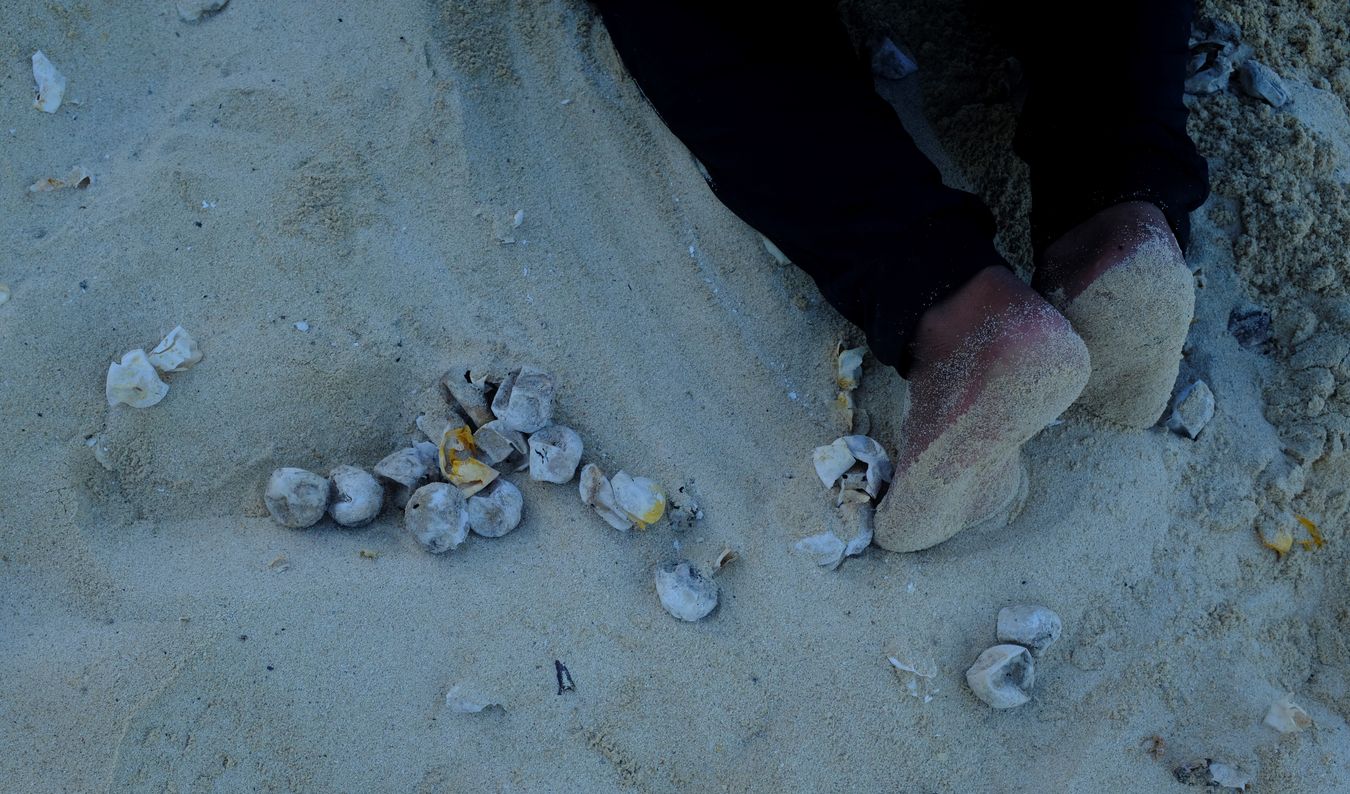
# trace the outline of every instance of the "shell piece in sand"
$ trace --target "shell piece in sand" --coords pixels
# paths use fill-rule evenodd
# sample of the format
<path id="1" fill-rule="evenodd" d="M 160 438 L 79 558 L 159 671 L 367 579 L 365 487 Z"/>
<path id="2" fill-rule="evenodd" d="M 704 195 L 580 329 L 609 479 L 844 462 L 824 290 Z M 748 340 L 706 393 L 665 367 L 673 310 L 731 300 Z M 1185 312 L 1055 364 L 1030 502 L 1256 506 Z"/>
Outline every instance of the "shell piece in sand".
<path id="1" fill-rule="evenodd" d="M 151 364 L 160 371 L 167 373 L 184 371 L 199 362 L 203 358 L 197 344 L 182 326 L 177 326 L 146 356 Z"/>
<path id="2" fill-rule="evenodd" d="M 161 401 L 168 393 L 169 386 L 160 379 L 155 369 L 142 349 L 136 349 L 126 353 L 119 362 L 110 364 L 105 385 L 105 394 L 109 405 L 123 404 L 138 408 L 150 407 Z"/>
<path id="3" fill-rule="evenodd" d="M 718 586 L 712 579 L 705 577 L 687 560 L 667 564 L 657 569 L 655 576 L 656 589 L 662 606 L 669 614 L 683 621 L 694 622 L 706 616 L 718 605 Z"/>
<path id="4" fill-rule="evenodd" d="M 395 507 L 404 508 L 414 490 L 429 481 L 437 471 L 437 447 L 432 443 L 423 441 L 390 454 L 377 463 L 373 470 L 376 477 L 394 484 L 392 496 Z"/>
<path id="5" fill-rule="evenodd" d="M 568 483 L 574 474 L 583 452 L 583 443 L 579 435 L 573 430 L 565 426 L 556 424 L 547 426 L 529 436 L 529 469 L 531 478 L 536 480 L 557 483 Z"/>
<path id="6" fill-rule="evenodd" d="M 365 525 L 374 519 L 383 505 L 383 489 L 377 480 L 366 470 L 349 465 L 335 467 L 330 473 L 333 499 L 328 509 L 335 522 L 344 527 L 357 527 Z"/>
<path id="7" fill-rule="evenodd" d="M 1059 638 L 1062 632 L 1062 622 L 1060 616 L 1048 608 L 1036 605 L 1020 605 L 1002 608 L 998 614 L 996 628 L 996 637 L 999 641 L 1020 644 L 1030 649 L 1034 656 L 1038 657 Z"/>
<path id="8" fill-rule="evenodd" d="M 617 505 L 611 483 L 597 465 L 592 463 L 582 467 L 579 479 L 579 492 L 582 503 L 592 507 L 612 527 L 621 531 L 629 531 L 634 524 Z"/>
<path id="9" fill-rule="evenodd" d="M 845 438 L 840 438 L 829 444 L 815 448 L 812 458 L 816 473 L 826 488 L 832 488 L 841 476 L 853 466 L 856 460 L 849 450 L 849 446 Z"/>
<path id="10" fill-rule="evenodd" d="M 491 404 L 491 412 L 509 428 L 525 433 L 533 433 L 545 427 L 551 422 L 555 383 L 552 375 L 530 367 L 523 367 L 503 380 Z"/>
<path id="11" fill-rule="evenodd" d="M 467 503 L 470 530 L 481 536 L 493 538 L 501 537 L 515 529 L 521 521 L 523 505 L 523 497 L 518 488 L 509 481 L 499 479 L 483 492 L 468 498 Z"/>
<path id="12" fill-rule="evenodd" d="M 486 379 L 473 380 L 468 370 L 457 368 L 443 376 L 442 382 L 451 398 L 461 409 L 476 427 L 481 427 L 493 420 L 493 416 L 486 399 Z"/>
<path id="13" fill-rule="evenodd" d="M 650 479 L 643 477 L 634 477 L 620 470 L 611 480 L 616 505 L 634 524 L 639 529 L 643 529 L 661 519 L 665 512 L 666 500 L 664 492 Z"/>
<path id="14" fill-rule="evenodd" d="M 7 284 L 0 281 L 0 305 L 5 303 L 11 298 L 11 287 Z"/>
<path id="15" fill-rule="evenodd" d="M 524 459 L 528 451 L 528 444 L 524 435 L 518 431 L 509 429 L 499 420 L 494 419 L 482 425 L 473 433 L 473 441 L 483 461 L 494 466 L 504 461 L 510 462 L 516 459 Z"/>
<path id="16" fill-rule="evenodd" d="M 273 520 L 281 526 L 291 528 L 306 528 L 318 522 L 323 516 L 327 508 L 330 496 L 330 481 L 321 475 L 300 468 L 284 467 L 274 471 L 270 477 L 264 493 L 264 503 Z"/>
<path id="17" fill-rule="evenodd" d="M 799 540 L 793 546 L 793 550 L 810 556 L 817 565 L 832 570 L 838 567 L 845 557 L 860 555 L 872 542 L 874 507 L 864 496 L 860 501 L 849 501 L 839 507 L 841 523 L 845 533 L 852 532 L 846 541 L 833 531 L 826 531 Z"/>
<path id="18" fill-rule="evenodd" d="M 48 177 L 38 181 L 28 187 L 28 192 L 47 192 L 66 188 L 85 189 L 93 183 L 93 174 L 83 167 L 78 165 L 72 167 L 64 178 Z"/>
<path id="19" fill-rule="evenodd" d="M 973 693 L 988 705 L 996 709 L 1004 709 L 1019 706 L 1030 700 L 1030 691 L 1034 685 L 1034 662 L 1028 649 L 1020 645 L 1000 644 L 985 650 L 966 673 L 966 680 Z"/>
<path id="20" fill-rule="evenodd" d="M 1300 732 L 1313 725 L 1312 720 L 1303 708 L 1293 702 L 1293 693 L 1288 693 L 1271 705 L 1264 720 L 1264 724 L 1282 733 Z"/>
<path id="21" fill-rule="evenodd" d="M 37 96 L 33 103 L 34 107 L 46 113 L 55 113 L 62 103 L 67 84 L 67 78 L 60 73 L 47 57 L 39 49 L 31 57 L 33 75 L 37 86 Z"/>
<path id="22" fill-rule="evenodd" d="M 452 686 L 445 696 L 445 702 L 450 711 L 462 714 L 469 714 L 495 710 L 505 712 L 504 706 L 472 684 L 462 683 Z"/>
<path id="23" fill-rule="evenodd" d="M 479 492 L 499 476 L 499 472 L 471 456 L 475 449 L 472 435 L 467 426 L 447 427 L 439 447 L 439 465 L 443 475 L 448 481 L 461 489 L 466 497 Z"/>
<path id="24" fill-rule="evenodd" d="M 864 348 L 856 348 L 841 351 L 838 355 L 836 380 L 838 387 L 845 392 L 852 391 L 860 385 L 862 373 L 862 365 Z"/>
<path id="25" fill-rule="evenodd" d="M 874 499 L 879 495 L 882 484 L 892 481 L 894 469 L 888 455 L 880 443 L 869 437 L 861 435 L 850 435 L 843 438 L 849 452 L 855 459 L 867 465 L 866 479 L 867 483 L 866 491 Z"/>
<path id="26" fill-rule="evenodd" d="M 414 491 L 404 509 L 404 526 L 426 551 L 439 554 L 454 549 L 468 537 L 470 519 L 465 498 L 460 490 L 446 483 L 437 482 L 425 485 Z"/>

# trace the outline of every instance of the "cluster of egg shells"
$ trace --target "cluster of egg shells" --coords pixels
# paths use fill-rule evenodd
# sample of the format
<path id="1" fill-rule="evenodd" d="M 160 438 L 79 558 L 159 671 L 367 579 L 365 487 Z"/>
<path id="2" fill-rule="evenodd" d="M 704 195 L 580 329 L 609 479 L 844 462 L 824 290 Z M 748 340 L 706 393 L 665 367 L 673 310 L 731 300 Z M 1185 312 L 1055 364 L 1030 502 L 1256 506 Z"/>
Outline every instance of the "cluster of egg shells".
<path id="1" fill-rule="evenodd" d="M 404 526 L 427 552 L 442 553 L 458 548 L 470 532 L 485 537 L 502 537 L 520 525 L 523 507 L 521 490 L 502 476 L 504 471 L 527 471 L 532 480 L 566 485 L 576 474 L 585 448 L 574 429 L 552 421 L 556 384 L 552 375 L 526 365 L 499 379 L 458 369 L 443 380 L 451 405 L 461 415 L 446 419 L 424 414 L 417 419 L 418 429 L 426 438 L 384 457 L 371 471 L 346 464 L 333 469 L 327 477 L 295 467 L 274 470 L 263 496 L 270 515 L 280 525 L 296 529 L 314 525 L 327 513 L 339 526 L 360 527 L 376 518 L 387 498 L 404 511 Z M 652 480 L 620 472 L 609 478 L 592 462 L 581 469 L 580 499 L 614 529 L 642 528 L 659 520 L 665 514 L 666 496 Z"/>
<path id="2" fill-rule="evenodd" d="M 996 635 L 1000 643 L 983 651 L 966 673 L 966 680 L 973 694 L 992 708 L 1005 709 L 1022 705 L 1029 701 L 1035 681 L 1035 665 L 1033 657 L 1040 657 L 1062 634 L 1062 621 L 1059 615 L 1049 608 L 1038 605 L 1020 605 L 1002 608 L 997 616 Z"/>
<path id="3" fill-rule="evenodd" d="M 105 393 L 109 406 L 123 404 L 137 408 L 148 408 L 161 402 L 169 391 L 169 385 L 160 379 L 160 373 L 180 373 L 201 361 L 202 354 L 197 344 L 182 326 L 176 326 L 147 354 L 144 349 L 139 348 L 126 352 L 119 362 L 114 362 L 109 366 L 105 383 Z"/>

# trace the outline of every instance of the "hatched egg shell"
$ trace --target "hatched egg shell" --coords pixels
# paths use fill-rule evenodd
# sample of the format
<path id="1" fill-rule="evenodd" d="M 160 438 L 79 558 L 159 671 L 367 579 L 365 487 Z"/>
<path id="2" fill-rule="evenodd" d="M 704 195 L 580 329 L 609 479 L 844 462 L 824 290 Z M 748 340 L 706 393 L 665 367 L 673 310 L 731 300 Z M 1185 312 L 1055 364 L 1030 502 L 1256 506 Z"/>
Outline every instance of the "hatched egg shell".
<path id="1" fill-rule="evenodd" d="M 160 379 L 155 369 L 142 349 L 136 349 L 126 353 L 120 362 L 111 364 L 107 373 L 105 392 L 109 405 L 124 404 L 138 408 L 150 407 L 161 401 L 168 393 L 169 386 Z"/>
<path id="2" fill-rule="evenodd" d="M 882 484 L 890 482 L 894 474 L 894 469 L 887 453 L 880 443 L 867 436 L 861 435 L 850 435 L 842 438 L 849 452 L 856 460 L 867 464 L 867 493 L 874 498 L 878 496 Z"/>
<path id="3" fill-rule="evenodd" d="M 832 532 L 827 531 L 798 540 L 793 546 L 794 550 L 809 555 L 817 565 L 833 570 L 838 567 L 844 556 L 846 544 Z"/>
<path id="4" fill-rule="evenodd" d="M 966 680 L 973 693 L 988 705 L 996 709 L 1005 709 L 1022 705 L 1030 700 L 1030 691 L 1034 684 L 1034 662 L 1028 649 L 1020 645 L 1002 644 L 988 648 L 980 655 L 966 673 Z"/>
<path id="5" fill-rule="evenodd" d="M 67 80 L 40 50 L 34 53 L 31 58 L 33 76 L 37 86 L 37 96 L 33 103 L 34 107 L 46 113 L 55 113 L 61 104 L 67 87 Z"/>
<path id="6" fill-rule="evenodd" d="M 1062 630 L 1062 622 L 1059 615 L 1046 607 L 1035 605 L 1021 605 L 1002 608 L 998 614 L 996 626 L 996 638 L 1001 642 L 1009 642 L 1023 645 L 1030 649 L 1035 656 L 1039 656 L 1060 637 Z"/>
<path id="7" fill-rule="evenodd" d="M 657 569 L 655 576 L 656 589 L 662 606 L 669 614 L 683 621 L 694 622 L 706 616 L 718 605 L 718 586 L 712 579 L 705 577 L 687 560 L 667 564 Z"/>
<path id="8" fill-rule="evenodd" d="M 324 516 L 330 496 L 330 483 L 328 479 L 318 474 L 300 468 L 284 467 L 275 470 L 269 478 L 264 494 L 265 505 L 272 519 L 281 526 L 291 528 L 306 528 L 318 522 Z"/>
<path id="9" fill-rule="evenodd" d="M 162 373 L 179 372 L 189 368 L 202 359 L 202 355 L 196 343 L 182 326 L 177 326 L 146 356 L 151 364 Z"/>
<path id="10" fill-rule="evenodd" d="M 385 457 L 374 466 L 373 471 L 377 477 L 411 489 L 418 487 L 430 478 L 437 465 L 437 447 L 429 442 L 418 442 L 413 446 L 401 449 Z"/>
<path id="11" fill-rule="evenodd" d="M 359 527 L 372 521 L 378 514 L 383 504 L 383 489 L 377 480 L 366 470 L 351 465 L 342 465 L 333 469 L 329 475 L 332 486 L 333 498 L 328 510 L 334 521 L 343 527 Z"/>
<path id="12" fill-rule="evenodd" d="M 864 348 L 856 348 L 840 351 L 837 360 L 837 374 L 836 378 L 838 387 L 846 392 L 854 390 L 859 386 L 861 379 Z"/>
<path id="13" fill-rule="evenodd" d="M 196 22 L 204 16 L 215 13 L 226 6 L 229 0 L 177 0 L 176 7 L 181 20 L 185 22 Z"/>
<path id="14" fill-rule="evenodd" d="M 489 407 L 486 399 L 485 382 L 472 380 L 469 371 L 462 368 L 456 368 L 444 376 L 442 382 L 451 398 L 464 412 L 476 427 L 481 427 L 493 420 L 493 414 Z"/>
<path id="15" fill-rule="evenodd" d="M 568 483 L 575 473 L 583 452 L 583 443 L 579 435 L 572 429 L 562 425 L 550 425 L 528 436 L 530 477 L 535 480 L 557 483 Z"/>
<path id="16" fill-rule="evenodd" d="M 612 485 L 598 466 L 592 463 L 582 468 L 579 479 L 579 492 L 582 503 L 590 506 L 612 527 L 621 531 L 629 531 L 633 524 L 619 508 L 615 500 Z"/>
<path id="17" fill-rule="evenodd" d="M 1312 725 L 1312 720 L 1305 710 L 1293 702 L 1293 693 L 1288 693 L 1271 705 L 1264 720 L 1264 724 L 1282 733 L 1301 732 Z"/>
<path id="18" fill-rule="evenodd" d="M 640 530 L 656 522 L 663 516 L 666 505 L 665 493 L 650 479 L 643 477 L 634 477 L 621 470 L 612 477 L 611 484 L 617 506 Z"/>
<path id="19" fill-rule="evenodd" d="M 525 433 L 533 433 L 545 427 L 551 422 L 555 383 L 550 374 L 531 367 L 523 367 L 507 377 L 498 389 L 491 406 L 491 412 L 509 428 Z"/>
<path id="20" fill-rule="evenodd" d="M 491 467 L 473 458 L 462 458 L 451 462 L 449 469 L 448 481 L 455 485 L 463 492 L 466 497 L 476 494 L 481 491 L 498 478 L 500 473 Z"/>
<path id="21" fill-rule="evenodd" d="M 523 502 L 522 494 L 516 486 L 508 481 L 499 479 L 489 488 L 482 493 L 468 498 L 467 505 L 470 529 L 480 536 L 493 538 L 501 537 L 515 529 L 521 521 Z"/>
<path id="22" fill-rule="evenodd" d="M 446 705 L 452 712 L 464 714 L 478 713 L 492 710 L 505 711 L 505 707 L 495 699 L 485 694 L 472 684 L 461 683 L 455 685 L 446 693 L 445 700 Z"/>
<path id="23" fill-rule="evenodd" d="M 473 436 L 474 444 L 478 450 L 483 461 L 494 466 L 515 456 L 524 457 L 528 451 L 528 445 L 524 435 L 518 431 L 509 429 L 499 420 L 494 419 L 480 426 Z"/>
<path id="24" fill-rule="evenodd" d="M 404 526 L 427 552 L 439 554 L 454 549 L 468 537 L 470 519 L 466 499 L 460 490 L 446 483 L 437 482 L 425 485 L 414 491 L 404 509 Z"/>
<path id="25" fill-rule="evenodd" d="M 816 475 L 827 488 L 833 488 L 835 483 L 858 461 L 848 449 L 848 443 L 841 438 L 836 439 L 822 447 L 816 447 L 815 451 L 811 453 L 811 461 L 816 467 Z"/>

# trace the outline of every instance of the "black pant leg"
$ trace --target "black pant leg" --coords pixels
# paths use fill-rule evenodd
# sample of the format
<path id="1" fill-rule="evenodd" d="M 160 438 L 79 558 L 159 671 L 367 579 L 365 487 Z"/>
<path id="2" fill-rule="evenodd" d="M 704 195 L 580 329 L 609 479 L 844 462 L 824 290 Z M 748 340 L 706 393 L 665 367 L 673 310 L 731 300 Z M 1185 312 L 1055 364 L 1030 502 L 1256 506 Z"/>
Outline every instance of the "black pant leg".
<path id="1" fill-rule="evenodd" d="M 988 265 L 1007 266 L 993 246 L 993 217 L 975 196 L 943 186 L 938 170 L 917 148 L 890 107 L 874 93 L 870 71 L 855 54 L 832 3 L 818 1 L 780 4 L 686 0 L 600 0 L 597 4 L 623 62 L 664 121 L 706 167 L 717 196 L 735 213 L 775 243 L 793 262 L 812 276 L 828 301 L 864 331 L 878 361 L 903 368 L 915 324 L 922 313 Z"/>
<path id="2" fill-rule="evenodd" d="M 1087 3 L 1053 0 L 1033 3 L 998 3 L 1001 26 L 1024 71 L 1028 91 L 1013 146 L 1030 167 L 1032 198 L 1032 239 L 1037 261 L 1049 243 L 1102 209 L 1129 200 L 1147 200 L 1161 208 L 1184 251 L 1189 241 L 1189 214 L 1208 197 L 1208 168 L 1187 133 L 1183 95 L 1193 3 L 1189 0 L 1133 0 L 1129 2 Z"/>

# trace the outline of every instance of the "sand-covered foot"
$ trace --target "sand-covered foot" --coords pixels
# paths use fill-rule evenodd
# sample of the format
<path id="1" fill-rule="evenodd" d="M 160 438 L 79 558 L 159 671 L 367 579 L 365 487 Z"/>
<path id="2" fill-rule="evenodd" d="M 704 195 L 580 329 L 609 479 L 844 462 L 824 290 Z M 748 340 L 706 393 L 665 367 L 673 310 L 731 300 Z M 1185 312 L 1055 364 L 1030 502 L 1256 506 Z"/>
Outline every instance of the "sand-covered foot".
<path id="1" fill-rule="evenodd" d="M 1152 204 L 1135 201 L 1108 208 L 1066 234 L 1049 247 L 1033 284 L 1067 317 L 1086 344 L 1091 355 L 1092 375 L 1078 402 L 1088 414 L 1139 430 L 1154 425 L 1165 409 L 1178 372 L 1182 348 L 1195 310 L 1193 278 L 1162 212 Z"/>
<path id="2" fill-rule="evenodd" d="M 891 551 L 914 551 L 931 547 L 972 526 L 1008 521 L 1026 491 L 1025 475 L 1019 448 L 1070 405 L 1088 380 L 1089 362 L 1085 345 L 1060 313 L 1007 270 L 991 268 L 925 315 L 916 334 L 915 363 L 910 372 L 910 408 L 903 423 L 896 476 L 875 517 L 875 542 Z"/>

